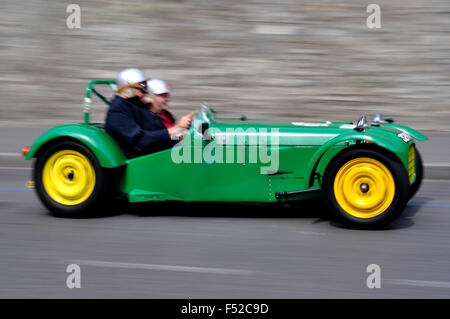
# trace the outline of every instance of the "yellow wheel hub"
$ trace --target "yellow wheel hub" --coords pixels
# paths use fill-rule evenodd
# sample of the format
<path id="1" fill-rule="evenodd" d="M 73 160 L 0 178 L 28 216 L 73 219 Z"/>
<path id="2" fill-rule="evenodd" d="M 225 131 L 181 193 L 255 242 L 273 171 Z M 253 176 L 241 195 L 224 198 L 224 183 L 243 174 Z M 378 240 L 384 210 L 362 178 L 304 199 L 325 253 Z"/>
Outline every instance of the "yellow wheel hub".
<path id="1" fill-rule="evenodd" d="M 387 167 L 377 160 L 370 158 L 357 158 L 348 162 L 341 167 L 336 176 L 334 183 L 334 193 L 338 204 L 343 210 L 352 216 L 359 218 L 372 218 L 384 212 L 391 205 L 395 192 L 395 184 L 393 176 Z"/>
<path id="2" fill-rule="evenodd" d="M 54 201 L 64 205 L 77 205 L 88 199 L 93 192 L 96 180 L 95 171 L 90 161 L 82 154 L 73 150 L 62 150 L 53 154 L 47 161 L 44 166 L 42 175 L 43 185 L 47 193 Z"/>

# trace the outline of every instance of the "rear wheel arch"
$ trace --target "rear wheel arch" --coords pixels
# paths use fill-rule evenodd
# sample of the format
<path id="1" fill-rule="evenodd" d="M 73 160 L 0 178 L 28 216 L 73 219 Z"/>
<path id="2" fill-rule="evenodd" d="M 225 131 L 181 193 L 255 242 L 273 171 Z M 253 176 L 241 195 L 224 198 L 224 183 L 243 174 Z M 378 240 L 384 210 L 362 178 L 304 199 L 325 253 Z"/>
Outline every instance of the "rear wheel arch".
<path id="1" fill-rule="evenodd" d="M 108 168 L 112 168 L 124 165 L 128 161 L 119 145 L 112 137 L 103 130 L 97 127 L 78 124 L 63 125 L 53 128 L 47 131 L 38 138 L 31 147 L 25 158 L 27 160 L 40 156 L 44 150 L 56 142 L 60 142 L 66 140 L 75 141 L 89 148 L 99 161 L 102 167 Z"/>
<path id="2" fill-rule="evenodd" d="M 86 145 L 79 140 L 75 138 L 68 136 L 61 136 L 63 137 L 58 137 L 50 140 L 44 143 L 36 152 L 33 156 L 34 158 L 38 158 L 42 156 L 45 152 L 45 151 L 56 143 L 69 142 L 73 142 L 81 144 L 90 149 L 89 146 Z"/>
<path id="3" fill-rule="evenodd" d="M 55 143 L 70 142 L 74 142 L 84 146 L 88 148 L 96 157 L 102 167 L 107 168 L 114 168 L 122 166 L 126 164 L 126 158 L 123 153 L 118 146 L 112 146 L 107 144 L 104 144 L 102 139 L 98 139 L 97 142 L 92 142 L 92 139 L 86 139 L 78 138 L 78 136 L 65 135 L 52 138 L 44 142 L 36 151 L 32 156 L 33 158 L 37 158 L 43 155 L 48 148 L 53 146 Z M 112 152 L 108 152 L 109 149 Z M 113 149 L 109 148 L 113 147 Z"/>

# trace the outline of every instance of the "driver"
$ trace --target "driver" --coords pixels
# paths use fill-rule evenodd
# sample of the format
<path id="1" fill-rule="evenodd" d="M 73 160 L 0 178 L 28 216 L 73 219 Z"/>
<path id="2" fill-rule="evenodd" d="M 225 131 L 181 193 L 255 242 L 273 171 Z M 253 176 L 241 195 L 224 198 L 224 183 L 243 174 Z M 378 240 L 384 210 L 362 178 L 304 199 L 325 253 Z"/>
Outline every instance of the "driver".
<path id="1" fill-rule="evenodd" d="M 162 109 L 159 114 L 161 118 L 164 125 L 168 128 L 175 126 L 175 118 L 168 109 L 168 104 L 170 101 L 170 88 L 167 83 L 159 79 L 153 78 L 147 81 L 147 86 L 150 93 L 153 94 L 156 100 L 160 105 Z"/>
<path id="2" fill-rule="evenodd" d="M 170 88 L 167 83 L 159 79 L 154 78 L 147 81 L 147 88 L 150 94 L 147 95 L 148 101 L 151 105 L 152 112 L 158 113 L 165 127 L 169 129 L 176 125 L 174 117 L 168 109 L 168 102 L 170 102 Z M 191 112 L 181 118 L 177 124 L 180 123 L 187 122 L 191 123 L 193 115 L 196 112 Z"/>
<path id="3" fill-rule="evenodd" d="M 116 81 L 117 89 L 117 93 L 113 99 L 108 110 L 105 122 L 105 131 L 115 139 L 123 151 L 126 157 L 132 158 L 152 153 L 173 147 L 179 140 L 182 136 L 182 132 L 190 127 L 192 117 L 181 120 L 169 129 L 164 126 L 158 113 L 149 109 L 147 101 L 149 96 L 146 83 L 148 79 L 140 69 L 130 68 L 120 72 Z M 160 107 L 156 104 L 151 106 L 154 109 Z"/>

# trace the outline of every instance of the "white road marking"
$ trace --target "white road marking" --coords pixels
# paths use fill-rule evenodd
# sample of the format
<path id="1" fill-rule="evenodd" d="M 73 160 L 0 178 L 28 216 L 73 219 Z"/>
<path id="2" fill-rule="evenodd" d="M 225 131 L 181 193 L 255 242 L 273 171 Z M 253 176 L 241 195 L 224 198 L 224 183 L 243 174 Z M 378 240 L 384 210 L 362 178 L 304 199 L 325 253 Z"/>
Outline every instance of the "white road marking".
<path id="1" fill-rule="evenodd" d="M 313 232 L 307 231 L 295 231 L 296 233 L 304 235 L 317 235 L 322 236 L 327 234 L 325 233 Z"/>
<path id="2" fill-rule="evenodd" d="M 204 273 L 209 274 L 232 275 L 251 275 L 256 272 L 253 271 L 234 269 L 203 267 L 180 266 L 172 265 L 144 264 L 137 263 L 117 262 L 100 261 L 88 260 L 70 260 L 63 263 L 75 264 L 87 266 L 102 267 L 117 268 L 134 269 L 155 270 L 172 271 L 181 272 Z"/>
<path id="3" fill-rule="evenodd" d="M 434 281 L 428 281 L 412 280 L 392 279 L 385 279 L 387 280 L 382 280 L 390 284 L 402 285 L 409 286 L 418 286 L 422 287 L 441 288 L 450 288 L 450 282 Z"/>
<path id="4" fill-rule="evenodd" d="M 0 156 L 8 157 L 21 156 L 23 155 L 19 152 L 15 153 L 0 153 Z"/>
<path id="5" fill-rule="evenodd" d="M 427 167 L 450 167 L 450 163 L 448 162 L 431 162 L 429 163 L 424 163 L 424 166 Z"/>
<path id="6" fill-rule="evenodd" d="M 444 179 L 425 179 L 422 181 L 427 182 L 431 182 L 446 183 L 450 183 L 450 180 Z"/>
<path id="7" fill-rule="evenodd" d="M 30 167 L 26 168 L 28 167 L 0 167 L 0 170 L 29 170 L 32 168 Z"/>

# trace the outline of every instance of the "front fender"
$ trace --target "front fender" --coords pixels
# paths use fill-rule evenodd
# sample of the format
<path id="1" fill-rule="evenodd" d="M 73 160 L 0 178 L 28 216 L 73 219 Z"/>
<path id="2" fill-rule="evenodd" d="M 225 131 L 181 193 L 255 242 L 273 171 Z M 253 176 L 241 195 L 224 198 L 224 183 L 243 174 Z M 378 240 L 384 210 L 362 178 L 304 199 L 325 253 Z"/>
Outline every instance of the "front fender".
<path id="1" fill-rule="evenodd" d="M 90 149 L 96 157 L 102 167 L 109 168 L 120 166 L 125 164 L 127 159 L 118 145 L 105 131 L 94 126 L 83 124 L 71 124 L 67 125 L 58 126 L 47 131 L 38 138 L 31 147 L 25 158 L 26 160 L 30 160 L 34 157 L 38 157 L 41 149 L 56 139 L 67 138 L 78 140 L 80 142 Z"/>
<path id="2" fill-rule="evenodd" d="M 415 139 L 419 141 L 424 141 L 428 140 L 428 137 L 421 133 L 411 128 L 398 124 L 390 123 L 386 123 L 382 125 L 386 127 L 391 127 L 396 129 L 402 132 L 404 132 L 408 134 Z"/>
<path id="3" fill-rule="evenodd" d="M 331 148 L 340 144 L 343 150 L 346 146 L 344 143 L 348 142 L 348 146 L 354 145 L 358 141 L 364 141 L 372 143 L 386 149 L 396 155 L 402 163 L 407 165 L 407 156 L 405 161 L 404 156 L 399 156 L 399 154 L 407 154 L 407 144 L 400 139 L 388 139 L 390 138 L 377 134 L 373 133 L 367 132 L 351 132 L 339 135 L 321 146 L 315 153 L 308 165 L 305 176 L 309 177 L 309 187 L 313 186 L 314 176 L 321 161 L 323 162 L 326 156 L 324 156 Z M 330 157 L 326 159 L 325 167 L 332 158 Z"/>

